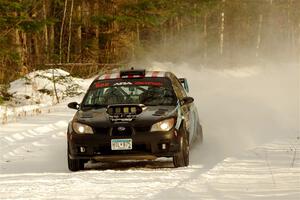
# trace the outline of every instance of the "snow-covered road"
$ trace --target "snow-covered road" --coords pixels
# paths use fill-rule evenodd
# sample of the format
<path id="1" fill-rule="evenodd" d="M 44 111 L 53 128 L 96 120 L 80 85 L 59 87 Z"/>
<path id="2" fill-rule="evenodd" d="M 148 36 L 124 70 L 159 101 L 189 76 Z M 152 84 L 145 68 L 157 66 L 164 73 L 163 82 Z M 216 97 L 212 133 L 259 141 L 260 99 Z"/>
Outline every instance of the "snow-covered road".
<path id="1" fill-rule="evenodd" d="M 204 130 L 204 144 L 193 148 L 191 154 L 191 165 L 186 168 L 173 169 L 171 162 L 161 162 L 163 161 L 110 164 L 89 164 L 89 170 L 74 173 L 68 172 L 66 160 L 66 138 L 65 133 L 66 127 L 74 112 L 66 108 L 66 103 L 55 106 L 50 113 L 45 113 L 0 126 L 0 199 L 300 199 L 300 155 L 299 110 L 299 68 L 292 66 L 286 69 L 278 68 L 250 68 L 235 70 L 218 71 L 214 70 L 203 70 L 199 72 L 189 68 L 183 72 L 178 69 L 178 73 L 189 78 L 191 85 L 191 94 L 195 97 Z"/>

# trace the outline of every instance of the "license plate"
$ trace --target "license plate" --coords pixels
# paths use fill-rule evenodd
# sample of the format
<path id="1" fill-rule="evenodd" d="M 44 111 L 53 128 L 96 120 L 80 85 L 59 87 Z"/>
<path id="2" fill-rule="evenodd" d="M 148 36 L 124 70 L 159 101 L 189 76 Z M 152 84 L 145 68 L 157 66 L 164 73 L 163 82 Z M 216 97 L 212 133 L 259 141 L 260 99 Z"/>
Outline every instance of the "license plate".
<path id="1" fill-rule="evenodd" d="M 132 139 L 112 139 L 111 142 L 111 149 L 114 150 L 131 150 L 132 148 Z"/>

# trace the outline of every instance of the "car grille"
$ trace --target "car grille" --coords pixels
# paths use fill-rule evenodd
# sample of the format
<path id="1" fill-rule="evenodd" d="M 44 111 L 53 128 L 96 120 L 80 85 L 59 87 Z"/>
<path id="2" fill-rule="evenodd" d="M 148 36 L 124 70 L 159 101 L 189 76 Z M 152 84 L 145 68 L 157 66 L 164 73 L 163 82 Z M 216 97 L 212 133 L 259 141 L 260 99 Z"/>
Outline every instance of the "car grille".
<path id="1" fill-rule="evenodd" d="M 96 127 L 95 130 L 96 134 L 100 134 L 104 135 L 108 133 L 109 129 L 110 128 Z"/>
<path id="2" fill-rule="evenodd" d="M 143 127 L 135 127 L 135 131 L 138 132 L 149 132 L 151 128 L 151 126 L 145 126 Z"/>

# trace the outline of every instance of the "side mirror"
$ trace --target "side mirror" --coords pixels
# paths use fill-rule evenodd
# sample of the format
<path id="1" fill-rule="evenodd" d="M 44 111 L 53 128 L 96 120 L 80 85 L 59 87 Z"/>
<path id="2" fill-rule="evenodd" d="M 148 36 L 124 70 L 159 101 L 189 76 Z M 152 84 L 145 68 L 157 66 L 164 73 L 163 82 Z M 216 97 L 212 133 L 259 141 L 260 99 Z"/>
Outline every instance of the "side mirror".
<path id="1" fill-rule="evenodd" d="M 194 98 L 192 97 L 184 97 L 181 101 L 181 105 L 186 105 L 190 104 L 194 102 Z"/>
<path id="2" fill-rule="evenodd" d="M 68 107 L 72 109 L 77 109 L 78 111 L 79 107 L 79 104 L 76 102 L 72 102 L 68 104 Z"/>

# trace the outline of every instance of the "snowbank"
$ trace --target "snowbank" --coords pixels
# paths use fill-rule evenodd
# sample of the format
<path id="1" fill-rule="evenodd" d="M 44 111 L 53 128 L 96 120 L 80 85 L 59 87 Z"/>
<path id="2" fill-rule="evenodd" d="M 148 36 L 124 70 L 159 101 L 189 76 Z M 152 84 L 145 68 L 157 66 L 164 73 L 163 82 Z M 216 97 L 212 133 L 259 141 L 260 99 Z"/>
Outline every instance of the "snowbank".
<path id="1" fill-rule="evenodd" d="M 22 104 L 26 105 L 30 104 L 47 103 L 51 103 L 55 102 L 55 88 L 59 99 L 63 99 L 69 97 L 77 96 L 84 92 L 83 88 L 80 85 L 83 79 L 76 78 L 72 77 L 69 73 L 60 69 L 49 69 L 47 70 L 41 70 L 29 73 L 29 74 L 22 78 L 12 82 L 8 91 L 14 96 L 14 100 L 16 104 Z"/>
<path id="2" fill-rule="evenodd" d="M 15 120 L 21 116 L 39 114 L 42 108 L 45 108 L 58 102 L 56 96 L 57 96 L 60 101 L 64 100 L 70 97 L 78 96 L 84 93 L 88 85 L 92 81 L 73 77 L 67 72 L 63 70 L 59 69 L 50 69 L 46 70 L 40 70 L 32 72 L 21 78 L 12 82 L 8 91 L 12 96 L 11 101 L 0 107 L 0 121 L 8 121 Z"/>

